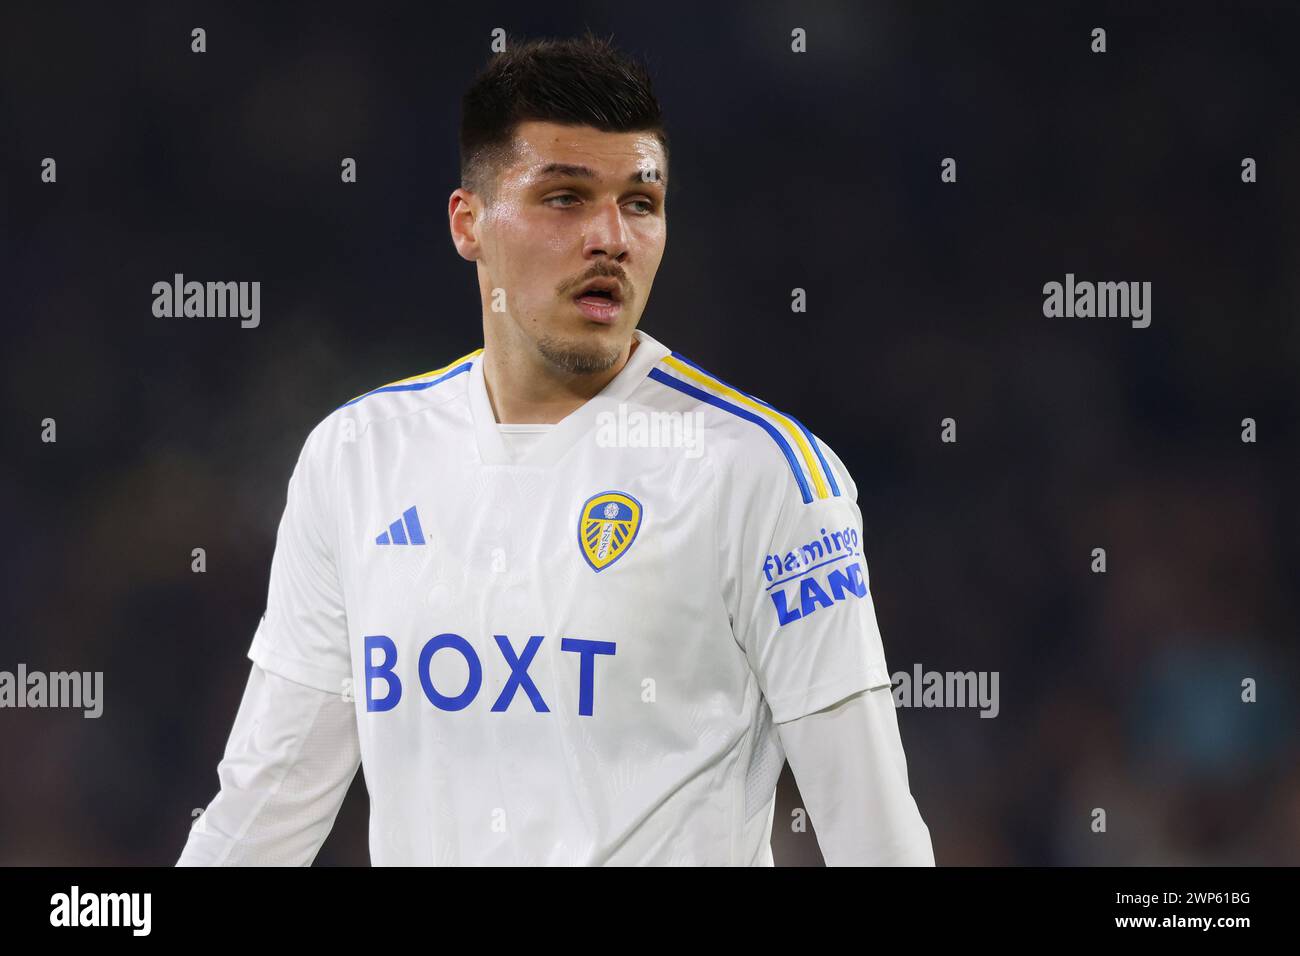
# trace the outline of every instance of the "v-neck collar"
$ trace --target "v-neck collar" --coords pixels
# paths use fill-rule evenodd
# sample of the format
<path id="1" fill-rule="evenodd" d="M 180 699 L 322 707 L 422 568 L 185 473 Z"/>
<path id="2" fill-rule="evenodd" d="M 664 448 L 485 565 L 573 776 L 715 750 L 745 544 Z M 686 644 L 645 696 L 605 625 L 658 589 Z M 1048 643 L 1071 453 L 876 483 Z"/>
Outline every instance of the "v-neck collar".
<path id="1" fill-rule="evenodd" d="M 638 343 L 624 367 L 602 390 L 559 422 L 545 435 L 531 444 L 516 460 L 512 458 L 500 434 L 487 392 L 483 369 L 484 351 L 474 358 L 469 374 L 469 402 L 479 455 L 483 464 L 529 467 L 547 467 L 554 464 L 583 435 L 593 427 L 596 415 L 603 410 L 617 413 L 617 404 L 626 399 L 661 359 L 672 351 L 639 328 L 632 332 Z"/>

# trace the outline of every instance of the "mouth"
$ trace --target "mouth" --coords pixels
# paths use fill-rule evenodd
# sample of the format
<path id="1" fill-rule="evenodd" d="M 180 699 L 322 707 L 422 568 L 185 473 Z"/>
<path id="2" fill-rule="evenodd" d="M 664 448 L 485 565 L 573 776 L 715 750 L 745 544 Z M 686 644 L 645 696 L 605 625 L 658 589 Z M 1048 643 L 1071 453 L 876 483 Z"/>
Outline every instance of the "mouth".
<path id="1" fill-rule="evenodd" d="M 587 283 L 574 295 L 573 300 L 581 313 L 590 320 L 606 324 L 612 323 L 622 311 L 622 285 L 616 280 L 607 278 L 593 280 Z"/>

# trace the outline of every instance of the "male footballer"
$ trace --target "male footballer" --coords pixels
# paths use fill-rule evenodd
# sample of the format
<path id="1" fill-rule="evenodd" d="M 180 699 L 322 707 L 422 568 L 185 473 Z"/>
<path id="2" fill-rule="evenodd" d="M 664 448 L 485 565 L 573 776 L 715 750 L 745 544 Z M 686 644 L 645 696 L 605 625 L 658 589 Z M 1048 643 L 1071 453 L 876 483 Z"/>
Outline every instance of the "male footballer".
<path id="1" fill-rule="evenodd" d="M 220 791 L 193 826 L 178 865 L 309 865 L 329 832 L 359 764 L 371 798 L 369 845 L 373 865 L 769 865 L 777 777 L 788 758 L 828 864 L 934 865 L 930 836 L 912 796 L 869 584 L 856 486 L 835 452 L 795 418 L 723 381 L 638 328 L 666 245 L 669 154 L 662 118 L 645 69 L 599 39 L 526 42 L 496 56 L 465 96 L 460 138 L 462 182 L 449 199 L 450 234 L 459 255 L 476 265 L 484 345 L 432 371 L 377 388 L 343 404 L 311 430 L 295 467 L 277 537 L 266 611 L 249 648 L 252 669 L 219 770 Z"/>

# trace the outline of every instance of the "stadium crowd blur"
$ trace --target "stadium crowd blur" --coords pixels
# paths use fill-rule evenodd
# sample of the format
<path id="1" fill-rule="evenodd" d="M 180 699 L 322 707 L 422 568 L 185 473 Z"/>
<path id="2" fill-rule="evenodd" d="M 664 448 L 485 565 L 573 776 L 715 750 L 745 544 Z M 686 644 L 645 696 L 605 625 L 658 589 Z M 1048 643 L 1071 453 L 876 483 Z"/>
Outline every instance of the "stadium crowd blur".
<path id="1" fill-rule="evenodd" d="M 1088 11 L 841 3 L 798 14 L 771 7 L 648 18 L 634 10 L 572 18 L 495 4 L 491 21 L 412 7 L 406 16 L 311 7 L 223 12 L 152 2 L 128 11 L 26 7 L 0 41 L 4 174 L 0 213 L 4 280 L 4 626 L 0 669 L 104 671 L 104 712 L 0 710 L 0 864 L 171 864 L 217 785 L 216 768 L 242 691 L 289 475 L 308 430 L 338 404 L 374 386 L 436 367 L 482 343 L 476 285 L 447 238 L 446 197 L 456 183 L 458 97 L 486 56 L 494 26 L 524 36 L 603 32 L 650 63 L 671 135 L 668 249 L 641 327 L 717 375 L 796 415 L 841 455 L 858 484 L 871 585 L 891 671 L 998 671 L 1000 710 L 899 708 L 912 786 L 942 864 L 1295 864 L 1300 861 L 1300 767 L 1295 700 L 1300 528 L 1296 497 L 1300 342 L 1300 136 L 1294 14 L 1267 6 L 1132 16 L 1121 5 Z M 261 280 L 262 323 L 153 317 L 151 285 L 176 273 L 204 280 Z M 1152 282 L 1152 321 L 1043 317 L 1042 285 L 1077 278 Z M 366 789 L 360 773 L 317 864 L 366 864 Z M 791 830 L 799 796 L 786 769 L 772 838 L 778 865 L 820 862 L 814 834 Z M 208 53 L 189 52 L 192 27 L 208 29 Z M 343 156 L 357 158 L 358 183 L 339 183 Z M 1092 27 L 1107 27 L 1109 52 L 1090 52 Z M 45 156 L 58 160 L 56 185 L 38 181 Z M 809 53 L 790 52 L 792 28 L 806 28 Z M 940 183 L 942 158 L 957 159 L 958 182 Z M 1241 159 L 1258 161 L 1259 182 L 1241 182 Z M 940 420 L 956 420 L 957 443 L 940 442 Z M 791 289 L 806 290 L 808 311 L 791 313 Z M 57 444 L 40 441 L 43 419 L 57 421 Z M 1242 418 L 1257 420 L 1258 441 L 1242 442 Z M 1106 549 L 1107 572 L 1092 573 L 1093 548 Z M 193 548 L 206 549 L 206 572 L 191 571 Z"/>

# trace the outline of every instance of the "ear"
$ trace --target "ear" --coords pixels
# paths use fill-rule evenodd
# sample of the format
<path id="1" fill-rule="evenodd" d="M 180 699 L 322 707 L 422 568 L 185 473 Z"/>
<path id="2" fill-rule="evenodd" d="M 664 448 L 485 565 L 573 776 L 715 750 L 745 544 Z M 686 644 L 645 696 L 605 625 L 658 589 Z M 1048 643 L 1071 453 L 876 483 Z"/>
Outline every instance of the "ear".
<path id="1" fill-rule="evenodd" d="M 480 219 L 481 202 L 475 194 L 463 188 L 457 188 L 450 194 L 448 207 L 449 223 L 452 240 L 459 255 L 470 262 L 480 259 L 481 249 L 478 234 Z"/>

